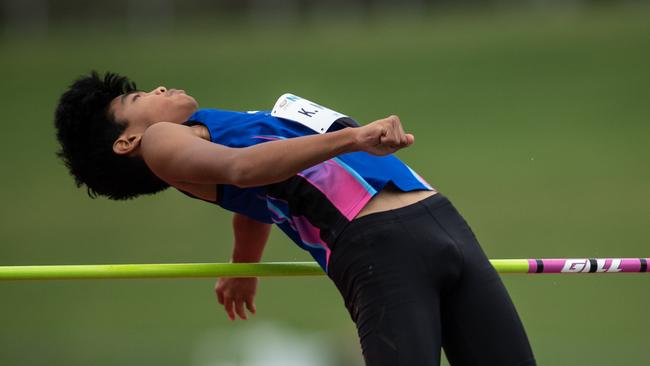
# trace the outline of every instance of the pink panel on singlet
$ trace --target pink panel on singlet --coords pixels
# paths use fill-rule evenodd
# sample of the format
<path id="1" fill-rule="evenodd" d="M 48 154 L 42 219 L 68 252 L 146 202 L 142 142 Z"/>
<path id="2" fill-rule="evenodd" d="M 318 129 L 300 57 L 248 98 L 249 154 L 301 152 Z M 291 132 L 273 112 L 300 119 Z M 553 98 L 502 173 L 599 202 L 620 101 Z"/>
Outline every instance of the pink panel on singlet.
<path id="1" fill-rule="evenodd" d="M 299 234 L 301 239 L 304 244 L 313 247 L 320 247 L 325 251 L 326 259 L 326 263 L 328 266 L 331 252 L 329 247 L 320 237 L 320 229 L 314 226 L 308 221 L 306 217 L 302 216 L 292 216 L 292 221 Z"/>
<path id="2" fill-rule="evenodd" d="M 334 160 L 329 160 L 307 169 L 298 174 L 324 194 L 327 198 L 348 220 L 352 220 L 371 198 L 377 192 L 369 191 L 367 183 L 359 181 L 358 177 Z"/>

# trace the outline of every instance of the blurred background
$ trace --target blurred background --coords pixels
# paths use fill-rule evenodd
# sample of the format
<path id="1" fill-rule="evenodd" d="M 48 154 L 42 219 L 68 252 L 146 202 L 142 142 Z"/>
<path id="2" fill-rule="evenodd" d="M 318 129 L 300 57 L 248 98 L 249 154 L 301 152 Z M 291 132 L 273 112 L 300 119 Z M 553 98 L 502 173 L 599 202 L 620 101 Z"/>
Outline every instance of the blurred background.
<path id="1" fill-rule="evenodd" d="M 229 261 L 231 247 L 230 214 L 171 190 L 155 196 L 122 203 L 90 198 L 74 182 L 55 155 L 57 149 L 52 120 L 58 97 L 75 78 L 92 70 L 118 72 L 131 76 L 144 91 L 161 85 L 186 89 L 204 107 L 238 110 L 270 109 L 280 94 L 292 92 L 366 122 L 397 113 L 417 143 L 398 155 L 453 201 L 472 226 L 490 258 L 563 257 L 648 257 L 650 229 L 650 4 L 646 1 L 529 0 L 459 1 L 344 1 L 286 0 L 282 1 L 132 0 L 94 1 L 0 0 L 0 109 L 2 116 L 0 155 L 0 265 L 192 262 Z M 0 365 L 131 365 L 250 366 L 265 365 L 362 366 L 355 329 L 334 286 L 324 277 L 261 280 L 257 300 L 258 313 L 252 320 L 229 322 L 213 295 L 214 280 L 138 280 L 0 283 Z M 540 365 L 646 365 L 650 325 L 650 278 L 646 275 L 504 275 L 504 279 L 524 323 Z M 264 256 L 265 261 L 302 261 L 311 259 L 277 231 L 273 233 Z"/>

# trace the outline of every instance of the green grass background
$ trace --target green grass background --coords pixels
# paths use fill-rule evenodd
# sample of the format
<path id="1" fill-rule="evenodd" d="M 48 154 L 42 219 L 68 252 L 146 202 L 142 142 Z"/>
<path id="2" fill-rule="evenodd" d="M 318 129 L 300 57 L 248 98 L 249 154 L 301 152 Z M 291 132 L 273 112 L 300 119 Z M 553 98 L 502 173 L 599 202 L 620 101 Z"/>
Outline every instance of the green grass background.
<path id="1" fill-rule="evenodd" d="M 452 14 L 414 19 L 379 18 L 362 24 L 317 22 L 300 26 L 199 23 L 170 32 L 133 34 L 110 27 L 66 27 L 45 38 L 5 37 L 0 41 L 0 106 L 2 112 L 0 154 L 0 261 L 1 265 L 228 261 L 231 245 L 229 214 L 202 202 L 190 200 L 173 190 L 128 202 L 89 199 L 83 190 L 78 190 L 57 158 L 52 116 L 58 96 L 74 78 L 92 69 L 117 71 L 132 76 L 144 90 L 160 85 L 183 88 L 196 97 L 202 107 L 245 110 L 270 108 L 280 93 L 292 92 L 348 114 L 364 122 L 397 113 L 417 143 L 397 154 L 452 200 L 470 222 L 490 258 L 557 257 L 649 257 L 650 224 L 650 26 L 647 9 L 632 8 L 569 13 Z M 197 344 L 214 330 L 226 335 L 269 322 L 305 335 L 319 333 L 342 354 L 339 364 L 359 363 L 355 331 L 334 286 L 325 278 L 262 279 L 257 299 L 258 315 L 247 322 L 229 322 L 213 296 L 213 280 L 140 280 L 0 283 L 0 365 L 197 365 Z M 525 276 L 509 275 L 503 277 L 524 323 L 540 365 L 638 365 L 646 363 L 650 326 L 650 278 L 646 275 Z M 276 231 L 263 258 L 268 261 L 299 261 L 311 259 Z M 214 352 L 228 352 L 227 336 L 214 342 Z"/>

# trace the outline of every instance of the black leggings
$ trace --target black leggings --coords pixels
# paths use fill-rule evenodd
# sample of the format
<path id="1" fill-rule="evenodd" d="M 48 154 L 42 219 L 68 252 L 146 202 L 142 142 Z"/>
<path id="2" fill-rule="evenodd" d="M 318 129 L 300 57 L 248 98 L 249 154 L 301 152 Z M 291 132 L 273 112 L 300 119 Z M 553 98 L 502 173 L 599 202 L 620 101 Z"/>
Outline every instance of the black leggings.
<path id="1" fill-rule="evenodd" d="M 366 366 L 396 366 L 439 365 L 441 345 L 452 366 L 524 366 L 536 364 L 525 331 L 514 306 L 498 274 L 491 265 L 467 223 L 443 195 L 437 194 L 420 202 L 399 209 L 371 214 L 352 221 L 333 245 L 328 273 L 343 296 L 347 308 L 357 327 Z"/>

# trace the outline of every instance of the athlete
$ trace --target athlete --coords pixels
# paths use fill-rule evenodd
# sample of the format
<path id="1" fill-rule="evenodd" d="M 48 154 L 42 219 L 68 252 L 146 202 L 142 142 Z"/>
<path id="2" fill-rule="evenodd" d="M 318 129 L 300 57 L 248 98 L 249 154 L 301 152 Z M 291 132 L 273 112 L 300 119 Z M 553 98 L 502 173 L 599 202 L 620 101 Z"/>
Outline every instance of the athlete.
<path id="1" fill-rule="evenodd" d="M 414 136 L 403 131 L 399 118 L 392 116 L 361 126 L 347 116 L 292 95 L 282 96 L 272 111 L 242 112 L 198 108 L 197 101 L 182 90 L 161 87 L 141 92 L 129 79 L 109 72 L 103 77 L 94 72 L 75 81 L 61 97 L 54 117 L 61 149 L 59 153 L 79 187 L 85 185 L 90 197 L 103 196 L 119 201 L 158 192 L 171 186 L 193 198 L 213 203 L 233 212 L 234 239 L 232 262 L 258 262 L 261 257 L 272 224 L 276 225 L 300 247 L 308 250 L 336 285 L 356 326 L 366 365 L 439 365 L 442 347 L 452 365 L 526 366 L 536 364 L 524 328 L 501 280 L 483 252 L 472 231 L 450 202 L 405 164 L 391 154 L 414 143 Z M 258 278 L 220 278 L 214 289 L 230 320 L 247 318 L 246 309 L 253 314 Z"/>

